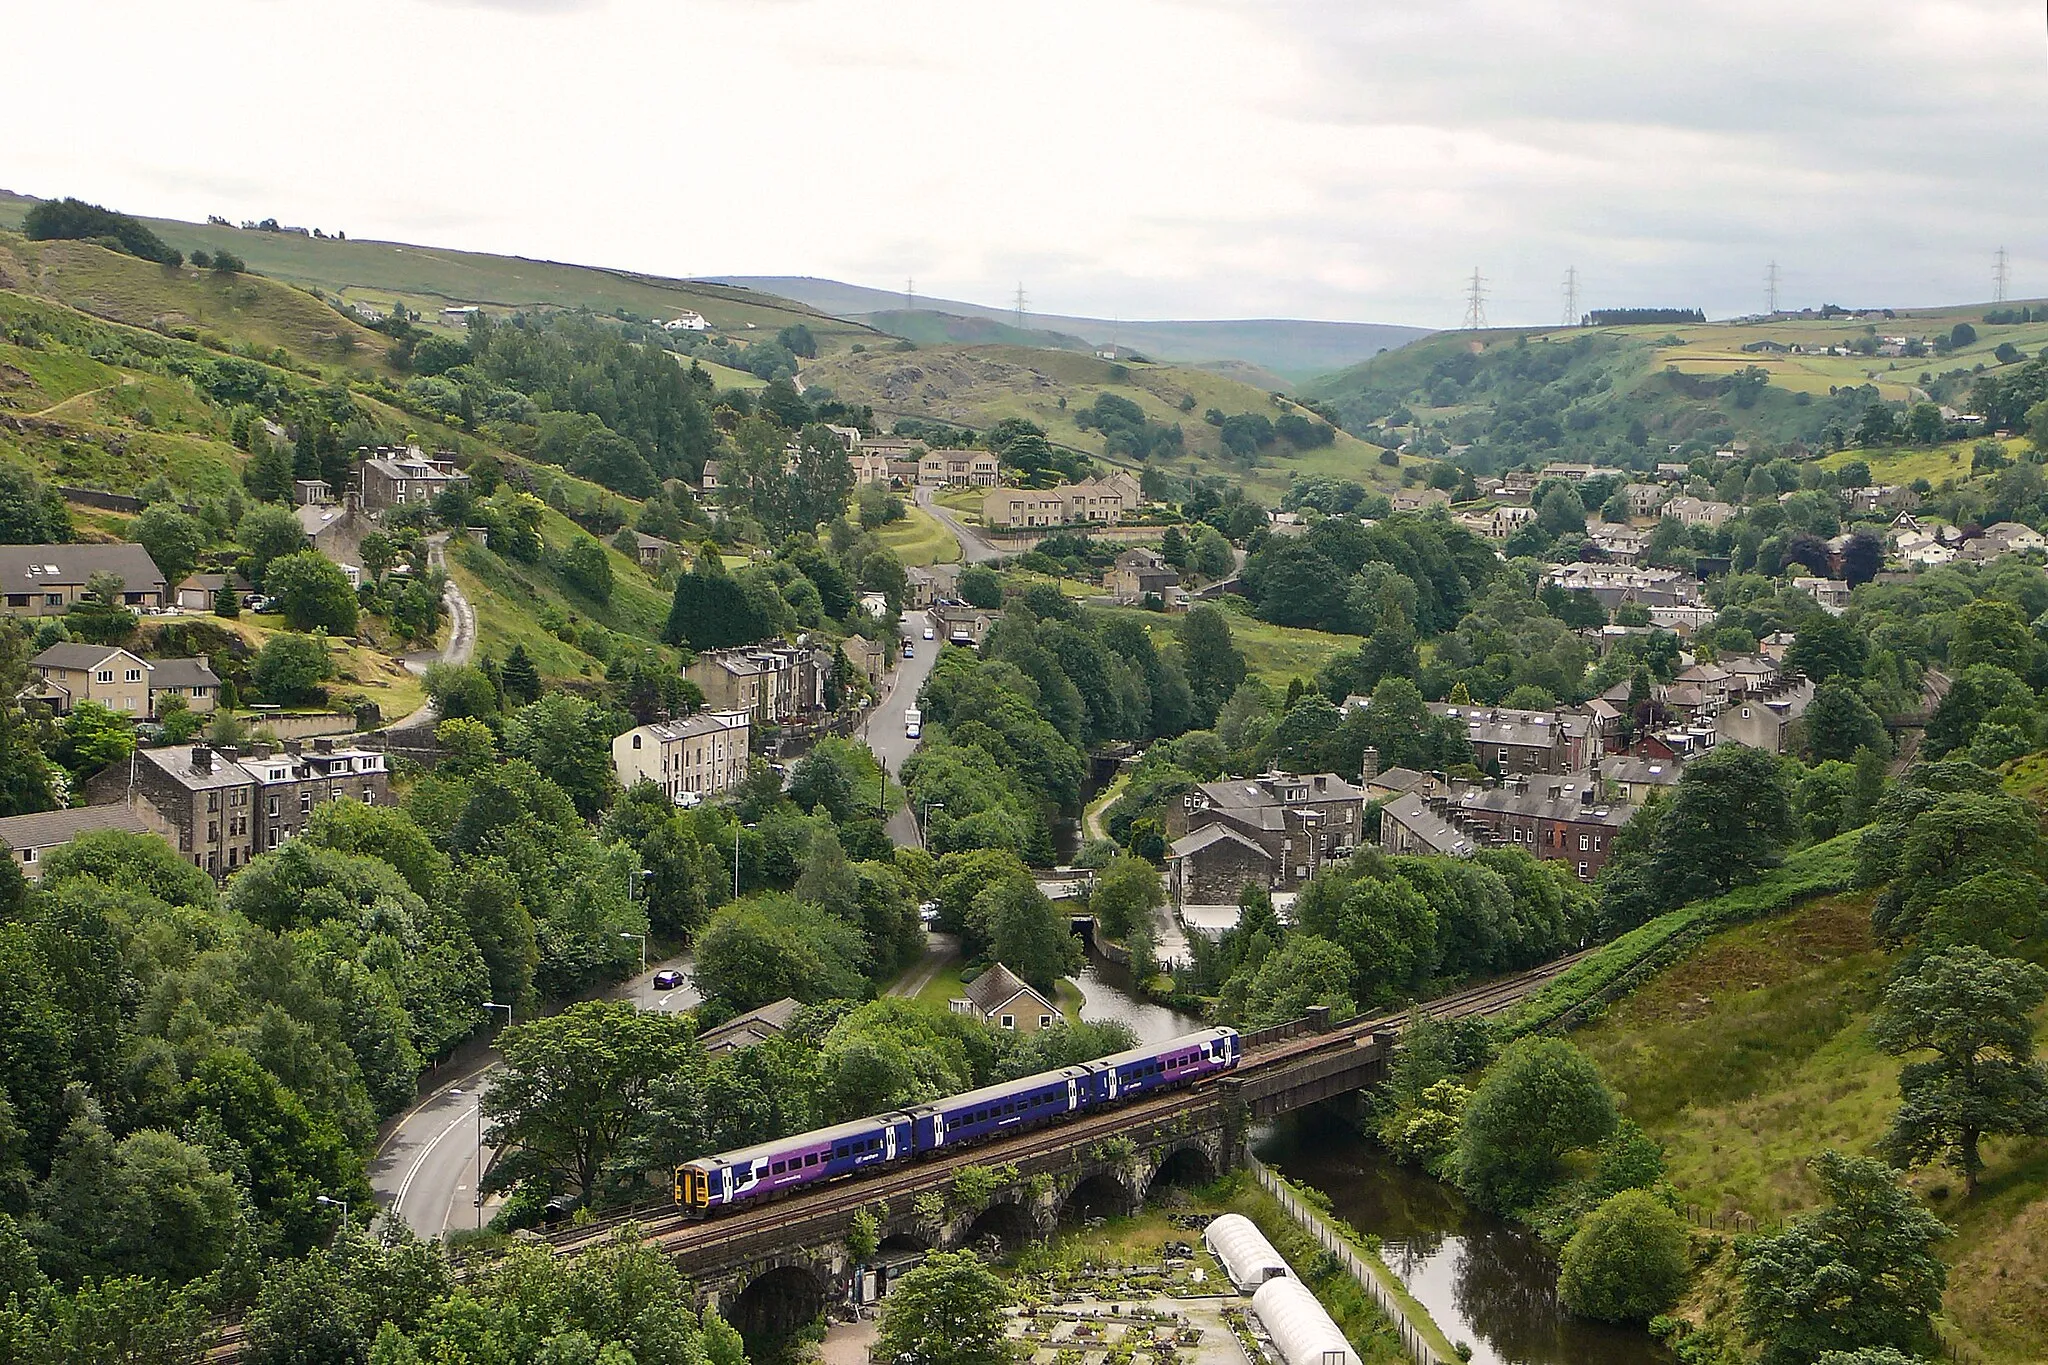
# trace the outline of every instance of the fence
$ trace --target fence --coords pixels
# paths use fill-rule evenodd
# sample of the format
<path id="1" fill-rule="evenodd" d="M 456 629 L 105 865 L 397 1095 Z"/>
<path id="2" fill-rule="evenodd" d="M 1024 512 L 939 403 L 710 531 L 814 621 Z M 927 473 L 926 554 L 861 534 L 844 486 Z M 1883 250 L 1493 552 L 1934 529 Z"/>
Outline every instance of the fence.
<path id="1" fill-rule="evenodd" d="M 1248 1152 L 1244 1159 L 1261 1186 L 1279 1202 L 1284 1210 L 1325 1249 L 1340 1261 L 1392 1322 L 1409 1357 L 1419 1365 L 1447 1365 L 1443 1358 L 1432 1348 L 1410 1318 L 1408 1312 L 1355 1247 L 1294 1194 L 1290 1188 Z"/>

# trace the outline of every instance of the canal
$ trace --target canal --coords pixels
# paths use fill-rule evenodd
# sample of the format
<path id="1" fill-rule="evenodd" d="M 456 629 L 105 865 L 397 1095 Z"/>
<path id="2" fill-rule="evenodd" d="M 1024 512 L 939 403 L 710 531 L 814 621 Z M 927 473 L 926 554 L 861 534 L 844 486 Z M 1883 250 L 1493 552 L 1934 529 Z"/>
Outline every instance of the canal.
<path id="1" fill-rule="evenodd" d="M 1470 1343 L 1476 1365 L 1671 1365 L 1675 1357 L 1645 1332 L 1588 1321 L 1566 1313 L 1555 1297 L 1556 1261 L 1550 1249 L 1526 1229 L 1471 1207 L 1457 1192 L 1420 1171 L 1394 1162 L 1349 1124 L 1327 1111 L 1312 1108 L 1263 1130 L 1254 1145 L 1257 1156 L 1275 1169 L 1329 1195 L 1335 1212 L 1354 1228 L 1381 1238 L 1383 1258 L 1451 1340 Z"/>

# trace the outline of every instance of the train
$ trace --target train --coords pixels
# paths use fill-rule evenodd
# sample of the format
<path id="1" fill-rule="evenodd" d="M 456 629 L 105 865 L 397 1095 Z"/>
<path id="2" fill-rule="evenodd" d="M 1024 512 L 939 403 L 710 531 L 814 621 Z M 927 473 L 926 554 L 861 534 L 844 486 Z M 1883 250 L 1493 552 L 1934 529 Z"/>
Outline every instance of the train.
<path id="1" fill-rule="evenodd" d="M 683 1163 L 673 1170 L 673 1201 L 688 1213 L 705 1218 L 776 1198 L 798 1189 L 906 1164 L 946 1151 L 1205 1081 L 1234 1069 L 1242 1058 L 1242 1038 L 1235 1029 L 1216 1027 L 1092 1061 L 984 1087 L 904 1110 L 873 1116 Z"/>

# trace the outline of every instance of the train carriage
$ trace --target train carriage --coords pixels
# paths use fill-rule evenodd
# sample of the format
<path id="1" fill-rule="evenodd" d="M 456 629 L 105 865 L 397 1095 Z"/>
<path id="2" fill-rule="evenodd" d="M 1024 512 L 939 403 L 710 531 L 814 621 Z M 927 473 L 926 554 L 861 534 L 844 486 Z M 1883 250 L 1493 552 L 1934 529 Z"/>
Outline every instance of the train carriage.
<path id="1" fill-rule="evenodd" d="M 1089 1103 L 1112 1104 L 1168 1088 L 1191 1083 L 1234 1068 L 1241 1054 L 1241 1038 L 1235 1029 L 1218 1028 L 1178 1037 L 1161 1044 L 1143 1046 L 1085 1064 L 1093 1078 L 1093 1094 Z"/>
<path id="2" fill-rule="evenodd" d="M 859 1120 L 685 1163 L 675 1171 L 675 1200 L 684 1207 L 704 1213 L 770 1198 L 787 1191 L 850 1175 L 909 1156 L 911 1149 L 911 1116 L 895 1113 Z"/>
<path id="3" fill-rule="evenodd" d="M 1047 1122 L 1086 1107 L 1091 1101 L 1094 1080 L 1085 1066 L 1073 1066 L 975 1090 L 912 1108 L 914 1150 L 920 1154 Z"/>

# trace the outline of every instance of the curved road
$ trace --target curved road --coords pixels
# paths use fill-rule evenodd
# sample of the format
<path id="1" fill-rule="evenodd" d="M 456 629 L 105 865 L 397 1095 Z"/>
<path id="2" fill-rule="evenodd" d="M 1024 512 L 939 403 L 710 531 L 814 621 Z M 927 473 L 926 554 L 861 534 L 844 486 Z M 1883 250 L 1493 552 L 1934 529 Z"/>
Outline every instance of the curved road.
<path id="1" fill-rule="evenodd" d="M 990 544 L 978 531 L 959 520 L 952 511 L 937 502 L 932 488 L 920 485 L 915 491 L 915 499 L 919 507 L 935 517 L 951 531 L 961 546 L 965 562 L 971 564 L 987 563 L 1004 557 L 1003 553 Z"/>
<path id="2" fill-rule="evenodd" d="M 457 665 L 469 662 L 473 655 L 477 637 L 477 623 L 474 609 L 450 572 L 445 580 L 443 599 L 451 623 L 448 642 L 437 650 L 422 650 L 407 655 L 401 660 L 409 671 L 423 675 L 434 662 Z M 408 729 L 429 726 L 436 720 L 432 703 L 428 702 L 413 713 L 393 723 L 388 729 Z M 428 566 L 447 572 L 445 548 L 449 533 L 443 532 L 427 538 Z"/>

